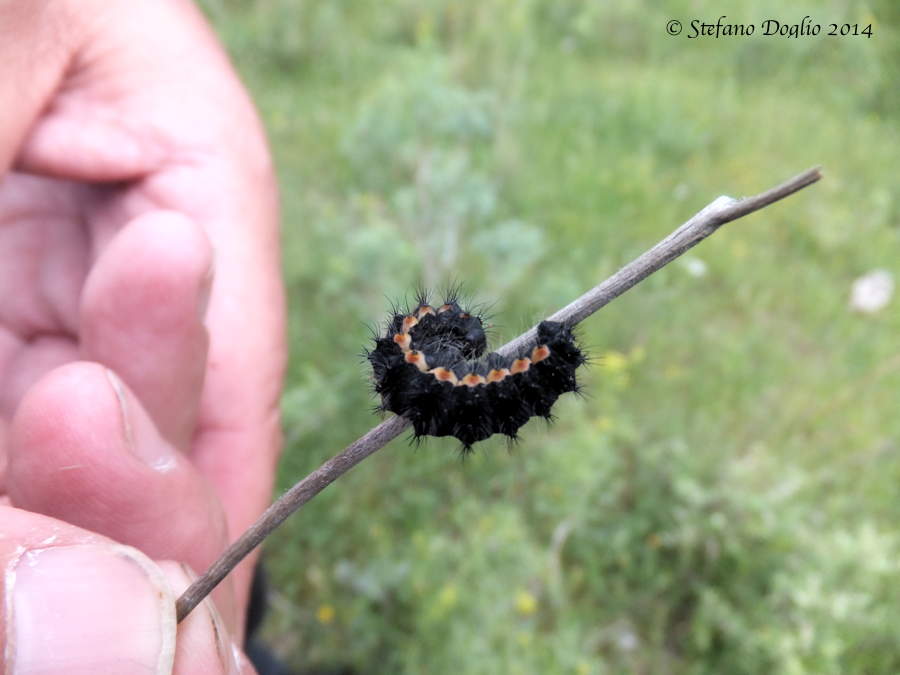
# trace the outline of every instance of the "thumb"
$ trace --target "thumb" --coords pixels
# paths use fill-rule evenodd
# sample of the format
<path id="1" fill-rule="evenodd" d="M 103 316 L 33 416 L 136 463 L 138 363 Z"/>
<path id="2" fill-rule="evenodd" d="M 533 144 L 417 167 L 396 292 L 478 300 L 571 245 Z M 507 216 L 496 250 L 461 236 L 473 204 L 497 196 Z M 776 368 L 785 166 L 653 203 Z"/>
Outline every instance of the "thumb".
<path id="1" fill-rule="evenodd" d="M 5 672 L 14 674 L 67 673 L 74 675 L 105 672 L 128 673 L 171 673 L 175 650 L 175 623 L 173 591 L 163 571 L 136 549 L 113 543 L 77 530 L 57 521 L 15 509 L 3 508 L 4 536 L 0 551 L 4 564 L 5 648 Z"/>
<path id="2" fill-rule="evenodd" d="M 180 675 L 199 673 L 214 675 L 254 672 L 233 644 L 214 606 L 207 599 L 178 627 L 175 621 L 175 596 L 191 581 L 192 573 L 183 565 L 169 561 L 155 563 L 137 549 L 117 543 L 54 519 L 8 507 L 0 507 L 0 520 L 4 525 L 4 536 L 0 541 L 0 561 L 5 571 L 3 578 L 1 652 L 0 671 L 14 675 L 42 675 L 52 673 L 83 675 L 98 673 Z"/>
<path id="3" fill-rule="evenodd" d="M 220 505 L 213 491 L 190 463 L 163 439 L 138 399 L 113 374 L 97 364 L 77 362 L 52 370 L 27 392 L 11 425 L 8 476 L 9 495 L 15 506 L 62 520 L 143 550 L 155 560 L 182 560 L 196 569 L 206 569 L 224 547 L 227 535 Z M 231 581 L 217 589 L 217 602 L 234 632 L 238 635 L 239 613 L 233 602 Z"/>

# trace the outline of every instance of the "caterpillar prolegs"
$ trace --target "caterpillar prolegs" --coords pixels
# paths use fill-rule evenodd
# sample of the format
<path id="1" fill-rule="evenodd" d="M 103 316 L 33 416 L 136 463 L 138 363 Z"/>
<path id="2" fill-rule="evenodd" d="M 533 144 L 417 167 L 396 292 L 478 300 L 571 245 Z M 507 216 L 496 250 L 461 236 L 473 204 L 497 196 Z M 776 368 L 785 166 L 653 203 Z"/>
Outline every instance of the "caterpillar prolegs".
<path id="1" fill-rule="evenodd" d="M 569 327 L 563 323 L 544 321 L 538 325 L 536 339 L 517 354 L 507 357 L 494 352 L 482 357 L 488 343 L 481 318 L 460 307 L 456 293 L 451 292 L 443 304 L 432 307 L 423 292 L 419 294 L 415 305 L 401 313 L 396 311 L 388 320 L 385 335 L 375 338 L 375 347 L 366 353 L 373 369 L 375 392 L 381 396 L 381 410 L 404 416 L 411 422 L 416 438 L 427 436 L 451 436 L 460 440 L 466 453 L 474 443 L 499 433 L 516 440 L 518 431 L 533 415 L 551 419 L 551 408 L 561 394 L 579 390 L 574 371 L 586 361 Z"/>

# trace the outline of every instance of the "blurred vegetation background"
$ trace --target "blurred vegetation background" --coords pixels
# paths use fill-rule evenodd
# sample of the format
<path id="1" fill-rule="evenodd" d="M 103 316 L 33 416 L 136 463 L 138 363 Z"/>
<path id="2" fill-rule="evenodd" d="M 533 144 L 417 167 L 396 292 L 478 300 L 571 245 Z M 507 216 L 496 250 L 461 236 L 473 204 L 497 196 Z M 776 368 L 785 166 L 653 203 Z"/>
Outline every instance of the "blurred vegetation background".
<path id="1" fill-rule="evenodd" d="M 588 399 L 562 399 L 554 427 L 533 421 L 511 452 L 501 439 L 480 444 L 474 457 L 460 462 L 454 442 L 430 440 L 418 450 L 399 440 L 354 470 L 293 517 L 264 547 L 276 592 L 267 637 L 296 668 L 351 666 L 359 673 L 900 673 L 900 415 L 900 306 L 896 297 L 880 312 L 854 312 L 848 304 L 854 279 L 877 269 L 900 274 L 899 14 L 896 2 L 749 2 L 728 9 L 728 22 L 801 21 L 872 24 L 872 36 L 690 39 L 665 34 L 668 19 L 714 21 L 725 11 L 709 1 L 447 0 L 206 0 L 202 3 L 261 109 L 276 156 L 284 200 L 284 272 L 290 295 L 292 357 L 284 400 L 286 445 L 278 489 L 287 487 L 377 423 L 360 350 L 390 304 L 421 281 L 431 286 L 462 280 L 478 301 L 494 302 L 494 344 L 500 344 L 614 272 L 717 196 L 754 194 L 812 165 L 823 164 L 827 179 L 791 199 L 731 225 L 587 321 L 582 338 L 598 361 L 583 374 Z"/>

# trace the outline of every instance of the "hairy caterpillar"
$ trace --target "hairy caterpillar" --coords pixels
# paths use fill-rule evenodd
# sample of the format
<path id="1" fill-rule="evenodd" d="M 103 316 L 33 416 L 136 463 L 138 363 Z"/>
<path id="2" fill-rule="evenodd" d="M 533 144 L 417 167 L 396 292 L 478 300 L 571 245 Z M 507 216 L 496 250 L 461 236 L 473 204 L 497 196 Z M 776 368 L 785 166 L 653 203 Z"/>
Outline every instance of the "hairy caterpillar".
<path id="1" fill-rule="evenodd" d="M 388 320 L 385 335 L 375 338 L 375 346 L 365 354 L 373 368 L 374 390 L 382 399 L 380 409 L 401 415 L 411 421 L 416 439 L 425 436 L 453 436 L 462 443 L 464 452 L 468 452 L 473 444 L 499 433 L 516 440 L 519 428 L 535 415 L 552 420 L 551 408 L 561 394 L 579 390 L 574 371 L 586 361 L 568 325 L 547 320 L 539 324 L 535 342 L 509 358 L 493 352 L 480 359 L 488 345 L 482 319 L 461 308 L 456 292 L 451 291 L 442 306 L 433 307 L 421 291 L 414 306 L 401 313 L 395 310 Z"/>

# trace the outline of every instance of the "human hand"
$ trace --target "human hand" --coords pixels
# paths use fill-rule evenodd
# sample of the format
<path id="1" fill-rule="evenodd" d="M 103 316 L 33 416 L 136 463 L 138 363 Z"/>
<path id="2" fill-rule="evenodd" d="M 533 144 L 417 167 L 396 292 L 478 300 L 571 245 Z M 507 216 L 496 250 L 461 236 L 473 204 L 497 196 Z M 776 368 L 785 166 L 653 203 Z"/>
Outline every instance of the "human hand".
<path id="1" fill-rule="evenodd" d="M 189 568 L 173 561 L 153 562 L 138 550 L 56 520 L 9 507 L 0 507 L 4 536 L 0 541 L 0 563 L 5 568 L 4 591 L 5 598 L 3 672 L 16 675 L 33 673 L 79 675 L 147 673 L 204 675 L 237 674 L 251 675 L 255 672 L 239 649 L 233 645 L 223 620 L 208 597 L 178 627 L 176 641 L 175 598 L 193 580 Z"/>
<path id="2" fill-rule="evenodd" d="M 136 548 L 154 560 L 175 560 L 201 572 L 268 504 L 279 443 L 278 401 L 286 353 L 278 250 L 276 189 L 263 136 L 251 105 L 203 19 L 191 4 L 183 0 L 57 1 L 0 4 L 0 106 L 5 118 L 0 130 L 0 448 L 0 490 L 16 508 L 0 512 L 5 543 L 28 548 L 44 539 L 26 540 L 24 532 L 90 532 Z M 226 629 L 239 641 L 252 563 L 247 560 L 214 595 Z M 97 605 L 123 600 L 111 587 L 94 595 Z"/>

